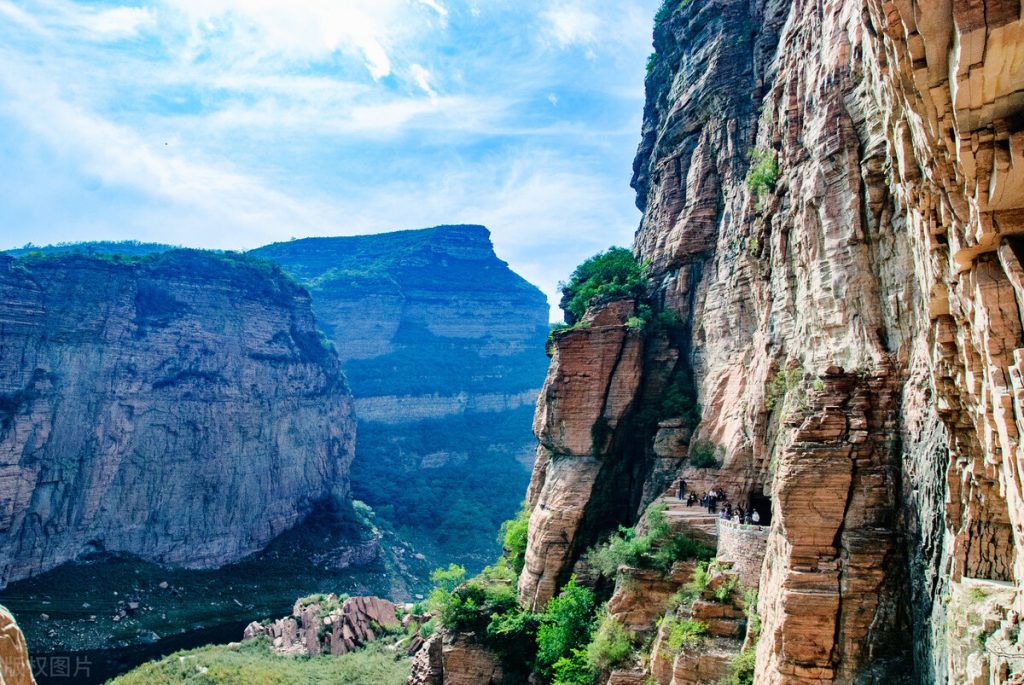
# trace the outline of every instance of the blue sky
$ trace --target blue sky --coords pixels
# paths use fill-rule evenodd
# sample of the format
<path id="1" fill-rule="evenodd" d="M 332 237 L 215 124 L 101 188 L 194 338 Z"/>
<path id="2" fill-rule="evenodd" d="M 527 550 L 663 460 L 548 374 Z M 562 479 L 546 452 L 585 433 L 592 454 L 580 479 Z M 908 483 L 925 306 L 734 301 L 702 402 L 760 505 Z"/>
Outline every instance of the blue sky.
<path id="1" fill-rule="evenodd" d="M 135 239 L 209 248 L 245 249 L 293 237 L 360 234 L 452 223 L 481 223 L 491 228 L 499 255 L 554 299 L 556 285 L 581 259 L 612 244 L 629 245 L 639 218 L 628 183 L 641 125 L 644 69 L 657 0 L 136 0 L 132 3 L 0 0 L 0 247 L 94 239 Z"/>

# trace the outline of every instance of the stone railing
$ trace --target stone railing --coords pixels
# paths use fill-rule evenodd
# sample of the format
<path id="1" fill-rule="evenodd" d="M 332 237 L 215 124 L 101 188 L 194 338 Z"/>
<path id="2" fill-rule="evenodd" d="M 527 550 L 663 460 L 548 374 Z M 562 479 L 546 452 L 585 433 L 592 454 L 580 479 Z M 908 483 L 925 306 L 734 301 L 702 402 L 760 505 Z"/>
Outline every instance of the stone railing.
<path id="1" fill-rule="evenodd" d="M 720 535 L 722 528 L 727 528 L 733 531 L 737 531 L 767 537 L 770 526 L 757 524 L 748 524 L 735 522 L 730 519 L 729 520 L 718 518 L 717 521 Z"/>
<path id="2" fill-rule="evenodd" d="M 717 556 L 719 560 L 731 562 L 734 570 L 738 572 L 741 584 L 748 587 L 757 587 L 767 544 L 767 539 L 770 527 L 766 525 L 748 525 L 718 518 L 718 535 Z"/>

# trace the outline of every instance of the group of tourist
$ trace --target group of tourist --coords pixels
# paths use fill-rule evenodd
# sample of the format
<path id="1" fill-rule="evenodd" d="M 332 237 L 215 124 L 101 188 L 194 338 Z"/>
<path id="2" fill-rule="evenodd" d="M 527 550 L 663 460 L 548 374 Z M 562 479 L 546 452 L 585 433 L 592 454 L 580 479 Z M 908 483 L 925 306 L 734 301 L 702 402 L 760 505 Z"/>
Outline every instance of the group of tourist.
<path id="1" fill-rule="evenodd" d="M 720 519 L 725 520 L 730 520 L 736 523 L 750 525 L 760 525 L 761 516 L 757 510 L 752 508 L 748 511 L 740 505 L 733 507 L 722 488 L 713 488 L 709 491 L 704 493 L 698 498 L 695 492 L 687 492 L 687 484 L 685 479 L 680 479 L 678 486 L 678 499 L 686 502 L 686 507 L 691 507 L 698 503 L 711 514 L 719 513 L 719 506 L 721 505 Z"/>

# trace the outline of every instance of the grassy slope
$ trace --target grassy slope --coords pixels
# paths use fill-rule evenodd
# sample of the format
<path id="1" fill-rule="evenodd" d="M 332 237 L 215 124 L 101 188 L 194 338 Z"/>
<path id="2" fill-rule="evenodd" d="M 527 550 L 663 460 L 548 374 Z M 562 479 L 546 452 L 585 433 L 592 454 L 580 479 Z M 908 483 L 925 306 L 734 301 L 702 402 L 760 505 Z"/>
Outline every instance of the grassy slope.
<path id="1" fill-rule="evenodd" d="M 384 646 L 372 645 L 365 649 L 339 657 L 328 656 L 313 658 L 275 656 L 271 653 L 265 640 L 255 640 L 238 645 L 209 647 L 176 653 L 161 660 L 147 664 L 111 681 L 111 685 L 275 685 L 344 683 L 348 685 L 403 685 L 409 675 L 410 663 L 407 658 L 397 657 Z"/>

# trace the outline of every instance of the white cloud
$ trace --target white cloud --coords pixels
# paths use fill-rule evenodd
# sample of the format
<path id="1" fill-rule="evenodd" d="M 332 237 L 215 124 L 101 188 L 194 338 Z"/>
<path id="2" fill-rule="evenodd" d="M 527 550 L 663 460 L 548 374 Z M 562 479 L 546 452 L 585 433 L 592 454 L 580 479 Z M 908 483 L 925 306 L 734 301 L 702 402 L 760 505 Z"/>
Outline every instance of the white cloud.
<path id="1" fill-rule="evenodd" d="M 41 23 L 33 16 L 19 7 L 6 0 L 0 0 L 0 17 L 4 17 L 33 32 L 39 34 L 45 33 L 45 29 Z"/>
<path id="2" fill-rule="evenodd" d="M 9 122 L 9 154 L 0 159 L 10 201 L 0 202 L 0 229 L 12 243 L 94 238 L 144 238 L 203 247 L 242 248 L 295 236 L 351 234 L 459 222 L 487 224 L 492 230 L 500 257 L 554 298 L 556 284 L 583 258 L 614 243 L 628 244 L 638 218 L 627 183 L 642 110 L 642 72 L 656 0 L 598 3 L 569 0 L 125 0 L 0 0 L 0 122 Z M 116 48 L 116 59 L 107 43 L 134 40 Z M 68 196 L 67 210 L 52 209 Z M 21 154 L 19 136 L 29 141 Z"/>
<path id="3" fill-rule="evenodd" d="M 422 4 L 434 10 L 443 18 L 448 16 L 448 9 L 435 0 L 417 0 Z"/>
<path id="4" fill-rule="evenodd" d="M 81 12 L 75 19 L 75 23 L 86 32 L 99 39 L 106 40 L 136 37 L 143 30 L 155 26 L 155 19 L 153 15 L 148 9 L 123 7 L 102 11 L 89 11 Z"/>
<path id="5" fill-rule="evenodd" d="M 81 171 L 106 186 L 129 188 L 145 193 L 157 200 L 200 212 L 209 218 L 222 221 L 228 226 L 286 225 L 310 228 L 326 225 L 329 212 L 314 202 L 294 199 L 229 166 L 180 155 L 163 139 L 143 139 L 136 132 L 79 109 L 61 99 L 55 89 L 42 79 L 18 77 L 0 72 L 0 88 L 4 93 L 4 109 L 64 156 L 75 160 Z"/>
<path id="6" fill-rule="evenodd" d="M 0 17 L 5 17 L 38 34 L 49 35 L 53 32 L 60 32 L 91 42 L 109 42 L 138 37 L 143 30 L 155 27 L 155 17 L 149 9 L 138 7 L 117 7 L 105 9 L 63 0 L 39 0 L 33 7 L 34 15 L 6 0 L 0 0 Z"/>
<path id="7" fill-rule="evenodd" d="M 191 28 L 192 40 L 189 48 L 192 55 L 212 53 L 227 61 L 240 54 L 256 60 L 283 60 L 302 63 L 325 60 L 337 53 L 360 56 L 371 76 L 378 81 L 393 72 L 392 50 L 407 38 L 429 28 L 428 23 L 410 11 L 409 0 L 375 0 L 371 3 L 354 0 L 304 0 L 300 10 L 292 0 L 160 0 L 166 9 L 183 15 Z M 432 0 L 419 0 L 418 4 L 445 18 L 448 10 Z"/>
<path id="8" fill-rule="evenodd" d="M 591 45 L 597 41 L 602 22 L 601 18 L 581 3 L 577 2 L 557 4 L 544 12 L 543 16 L 547 23 L 546 32 L 551 37 L 563 48 L 578 45 Z"/>
<path id="9" fill-rule="evenodd" d="M 431 73 L 420 64 L 411 64 L 410 69 L 413 79 L 417 86 L 432 98 L 436 98 L 437 95 L 430 83 L 431 79 Z"/>

